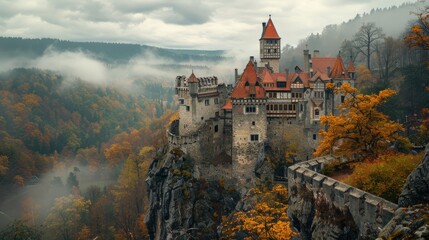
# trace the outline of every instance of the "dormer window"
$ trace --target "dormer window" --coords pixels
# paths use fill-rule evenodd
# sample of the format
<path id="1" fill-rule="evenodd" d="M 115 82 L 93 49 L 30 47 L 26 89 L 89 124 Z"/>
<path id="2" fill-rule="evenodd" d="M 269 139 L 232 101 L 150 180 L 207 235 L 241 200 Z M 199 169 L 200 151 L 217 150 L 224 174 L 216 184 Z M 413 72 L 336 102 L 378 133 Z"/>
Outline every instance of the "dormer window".
<path id="1" fill-rule="evenodd" d="M 245 86 L 249 86 L 250 85 L 248 81 L 246 81 Z"/>

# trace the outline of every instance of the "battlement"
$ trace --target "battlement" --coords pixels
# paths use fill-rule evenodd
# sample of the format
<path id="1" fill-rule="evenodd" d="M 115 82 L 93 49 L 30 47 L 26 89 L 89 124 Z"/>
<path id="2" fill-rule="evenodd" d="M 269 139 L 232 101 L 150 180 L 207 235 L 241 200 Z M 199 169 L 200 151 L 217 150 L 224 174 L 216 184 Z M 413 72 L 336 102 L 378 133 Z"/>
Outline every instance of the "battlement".
<path id="1" fill-rule="evenodd" d="M 331 203 L 336 207 L 340 209 L 348 208 L 353 219 L 360 232 L 360 237 L 366 237 L 367 232 L 376 232 L 388 223 L 394 215 L 397 205 L 384 199 L 341 182 L 319 173 L 319 171 L 323 169 L 324 165 L 336 159 L 330 156 L 313 159 L 305 162 L 296 164 L 288 168 L 288 183 L 289 193 L 293 194 L 292 187 L 304 187 L 312 191 L 314 196 L 321 194 L 325 197 L 327 201 Z"/>

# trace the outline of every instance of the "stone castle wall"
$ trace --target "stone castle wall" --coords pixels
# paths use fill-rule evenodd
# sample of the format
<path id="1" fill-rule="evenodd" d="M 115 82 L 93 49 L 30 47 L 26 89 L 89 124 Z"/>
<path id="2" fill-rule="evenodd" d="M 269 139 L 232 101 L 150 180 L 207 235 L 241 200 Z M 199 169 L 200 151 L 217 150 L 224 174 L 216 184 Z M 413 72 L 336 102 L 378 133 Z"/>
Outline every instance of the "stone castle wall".
<path id="1" fill-rule="evenodd" d="M 267 136 L 267 126 L 266 113 L 265 100 L 237 100 L 237 102 L 233 103 L 232 118 L 233 133 L 232 140 L 232 148 L 233 170 L 243 178 L 249 178 L 249 173 L 252 173 L 260 150 Z M 257 109 L 255 113 L 245 113 L 246 106 L 256 106 Z M 258 141 L 251 141 L 251 134 L 258 134 Z"/>
<path id="2" fill-rule="evenodd" d="M 333 157 L 323 157 L 296 164 L 288 168 L 288 184 L 289 194 L 291 198 L 302 198 L 302 196 L 298 196 L 296 189 L 305 189 L 312 192 L 314 199 L 321 196 L 329 203 L 337 209 L 341 209 L 348 212 L 347 214 L 352 216 L 352 220 L 359 231 L 359 238 L 365 239 L 373 237 L 382 227 L 388 223 L 393 216 L 396 209 L 397 205 L 386 200 L 328 177 L 319 173 L 325 164 L 333 160 Z M 319 208 L 314 211 L 321 211 Z M 312 226 L 313 230 L 316 227 Z M 297 218 L 295 216 L 290 218 Z"/>

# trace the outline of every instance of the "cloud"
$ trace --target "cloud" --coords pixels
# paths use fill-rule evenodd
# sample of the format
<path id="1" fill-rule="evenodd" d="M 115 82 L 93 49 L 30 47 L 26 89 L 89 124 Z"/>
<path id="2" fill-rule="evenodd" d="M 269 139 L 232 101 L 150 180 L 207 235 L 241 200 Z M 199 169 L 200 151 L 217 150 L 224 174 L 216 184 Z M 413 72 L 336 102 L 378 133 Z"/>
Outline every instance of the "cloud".
<path id="1" fill-rule="evenodd" d="M 242 50 L 250 55 L 258 52 L 258 41 L 261 29 L 261 22 L 266 21 L 270 13 L 282 39 L 283 46 L 287 43 L 295 45 L 302 39 L 312 33 L 321 32 L 326 25 L 339 23 L 355 17 L 357 13 L 369 12 L 373 8 L 389 6 L 403 3 L 409 0 L 348 0 L 344 1 L 336 0 L 328 0 L 278 1 L 274 0 L 258 1 L 238 0 L 234 1 L 220 0 L 207 1 L 191 0 L 129 0 L 125 1 L 103 0 L 36 0 L 32 1 L 20 0 L 11 1 L 7 0 L 0 0 L 0 31 L 7 36 L 30 37 L 50 37 L 71 40 L 90 41 L 125 42 L 148 44 L 156 46 L 177 48 Z"/>

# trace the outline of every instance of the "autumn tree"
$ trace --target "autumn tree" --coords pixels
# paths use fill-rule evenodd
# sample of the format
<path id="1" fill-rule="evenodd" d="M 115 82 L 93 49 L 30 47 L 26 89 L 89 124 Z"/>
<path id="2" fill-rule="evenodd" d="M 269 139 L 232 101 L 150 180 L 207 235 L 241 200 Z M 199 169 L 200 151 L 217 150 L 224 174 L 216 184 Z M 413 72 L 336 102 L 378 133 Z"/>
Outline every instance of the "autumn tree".
<path id="1" fill-rule="evenodd" d="M 0 230 L 0 239 L 9 240 L 41 240 L 43 235 L 43 233 L 40 227 L 36 227 L 28 226 L 25 222 L 18 220 L 8 224 L 6 227 Z"/>
<path id="2" fill-rule="evenodd" d="M 377 109 L 390 97 L 397 93 L 389 88 L 381 91 L 377 94 L 366 95 L 358 93 L 356 88 L 352 88 L 349 84 L 343 84 L 340 88 L 335 90 L 337 93 L 341 93 L 346 96 L 344 103 L 339 106 L 340 114 L 337 116 L 321 116 L 321 123 L 327 125 L 329 129 L 320 131 L 322 139 L 314 155 L 319 156 L 327 154 L 332 154 L 336 156 L 358 157 L 360 159 L 376 157 L 380 152 L 388 148 L 393 142 L 398 141 L 407 142 L 407 139 L 399 135 L 400 132 L 405 130 L 402 125 L 391 120 L 384 114 Z"/>
<path id="3" fill-rule="evenodd" d="M 375 26 L 375 23 L 364 23 L 356 34 L 354 35 L 353 42 L 354 45 L 356 50 L 365 57 L 367 61 L 367 65 L 368 69 L 371 69 L 371 65 L 370 63 L 372 54 L 374 53 L 375 49 L 375 44 L 376 42 L 384 37 L 384 34 L 382 33 L 382 29 Z"/>
<path id="4" fill-rule="evenodd" d="M 145 181 L 149 168 L 149 164 L 154 152 L 154 147 L 145 146 L 140 150 L 139 155 L 131 154 L 125 162 L 125 163 L 117 184 L 112 191 L 112 194 L 114 198 L 114 207 L 116 215 L 116 221 L 117 225 L 122 232 L 123 237 L 130 240 L 138 239 L 146 229 L 141 229 L 142 224 L 139 224 L 139 219 L 141 219 L 145 209 L 144 205 L 145 197 Z"/>
<path id="5" fill-rule="evenodd" d="M 237 211 L 230 216 L 223 222 L 222 235 L 222 239 L 263 239 L 270 240 L 289 239 L 296 234 L 290 229 L 290 221 L 287 215 L 288 202 L 287 189 L 282 185 L 275 185 L 272 190 L 264 189 L 262 191 L 259 189 L 252 189 L 250 194 L 255 196 L 256 203 L 248 211 Z"/>
<path id="6" fill-rule="evenodd" d="M 420 48 L 424 50 L 429 50 L 429 6 L 426 6 L 421 12 L 417 13 L 416 14 L 418 18 L 416 23 L 412 25 L 404 39 L 408 47 L 416 47 Z"/>
<path id="7" fill-rule="evenodd" d="M 79 232 L 84 225 L 82 222 L 83 216 L 88 213 L 89 206 L 91 205 L 91 201 L 85 200 L 80 196 L 68 195 L 55 199 L 55 202 L 48 215 L 46 221 L 46 225 L 50 233 L 58 239 L 69 240 L 76 239 Z"/>
<path id="8" fill-rule="evenodd" d="M 371 72 L 365 65 L 361 64 L 359 64 L 356 69 L 356 76 L 357 74 L 356 83 L 356 87 L 361 90 L 365 90 L 370 88 L 373 85 L 374 81 L 373 83 L 374 78 Z"/>

